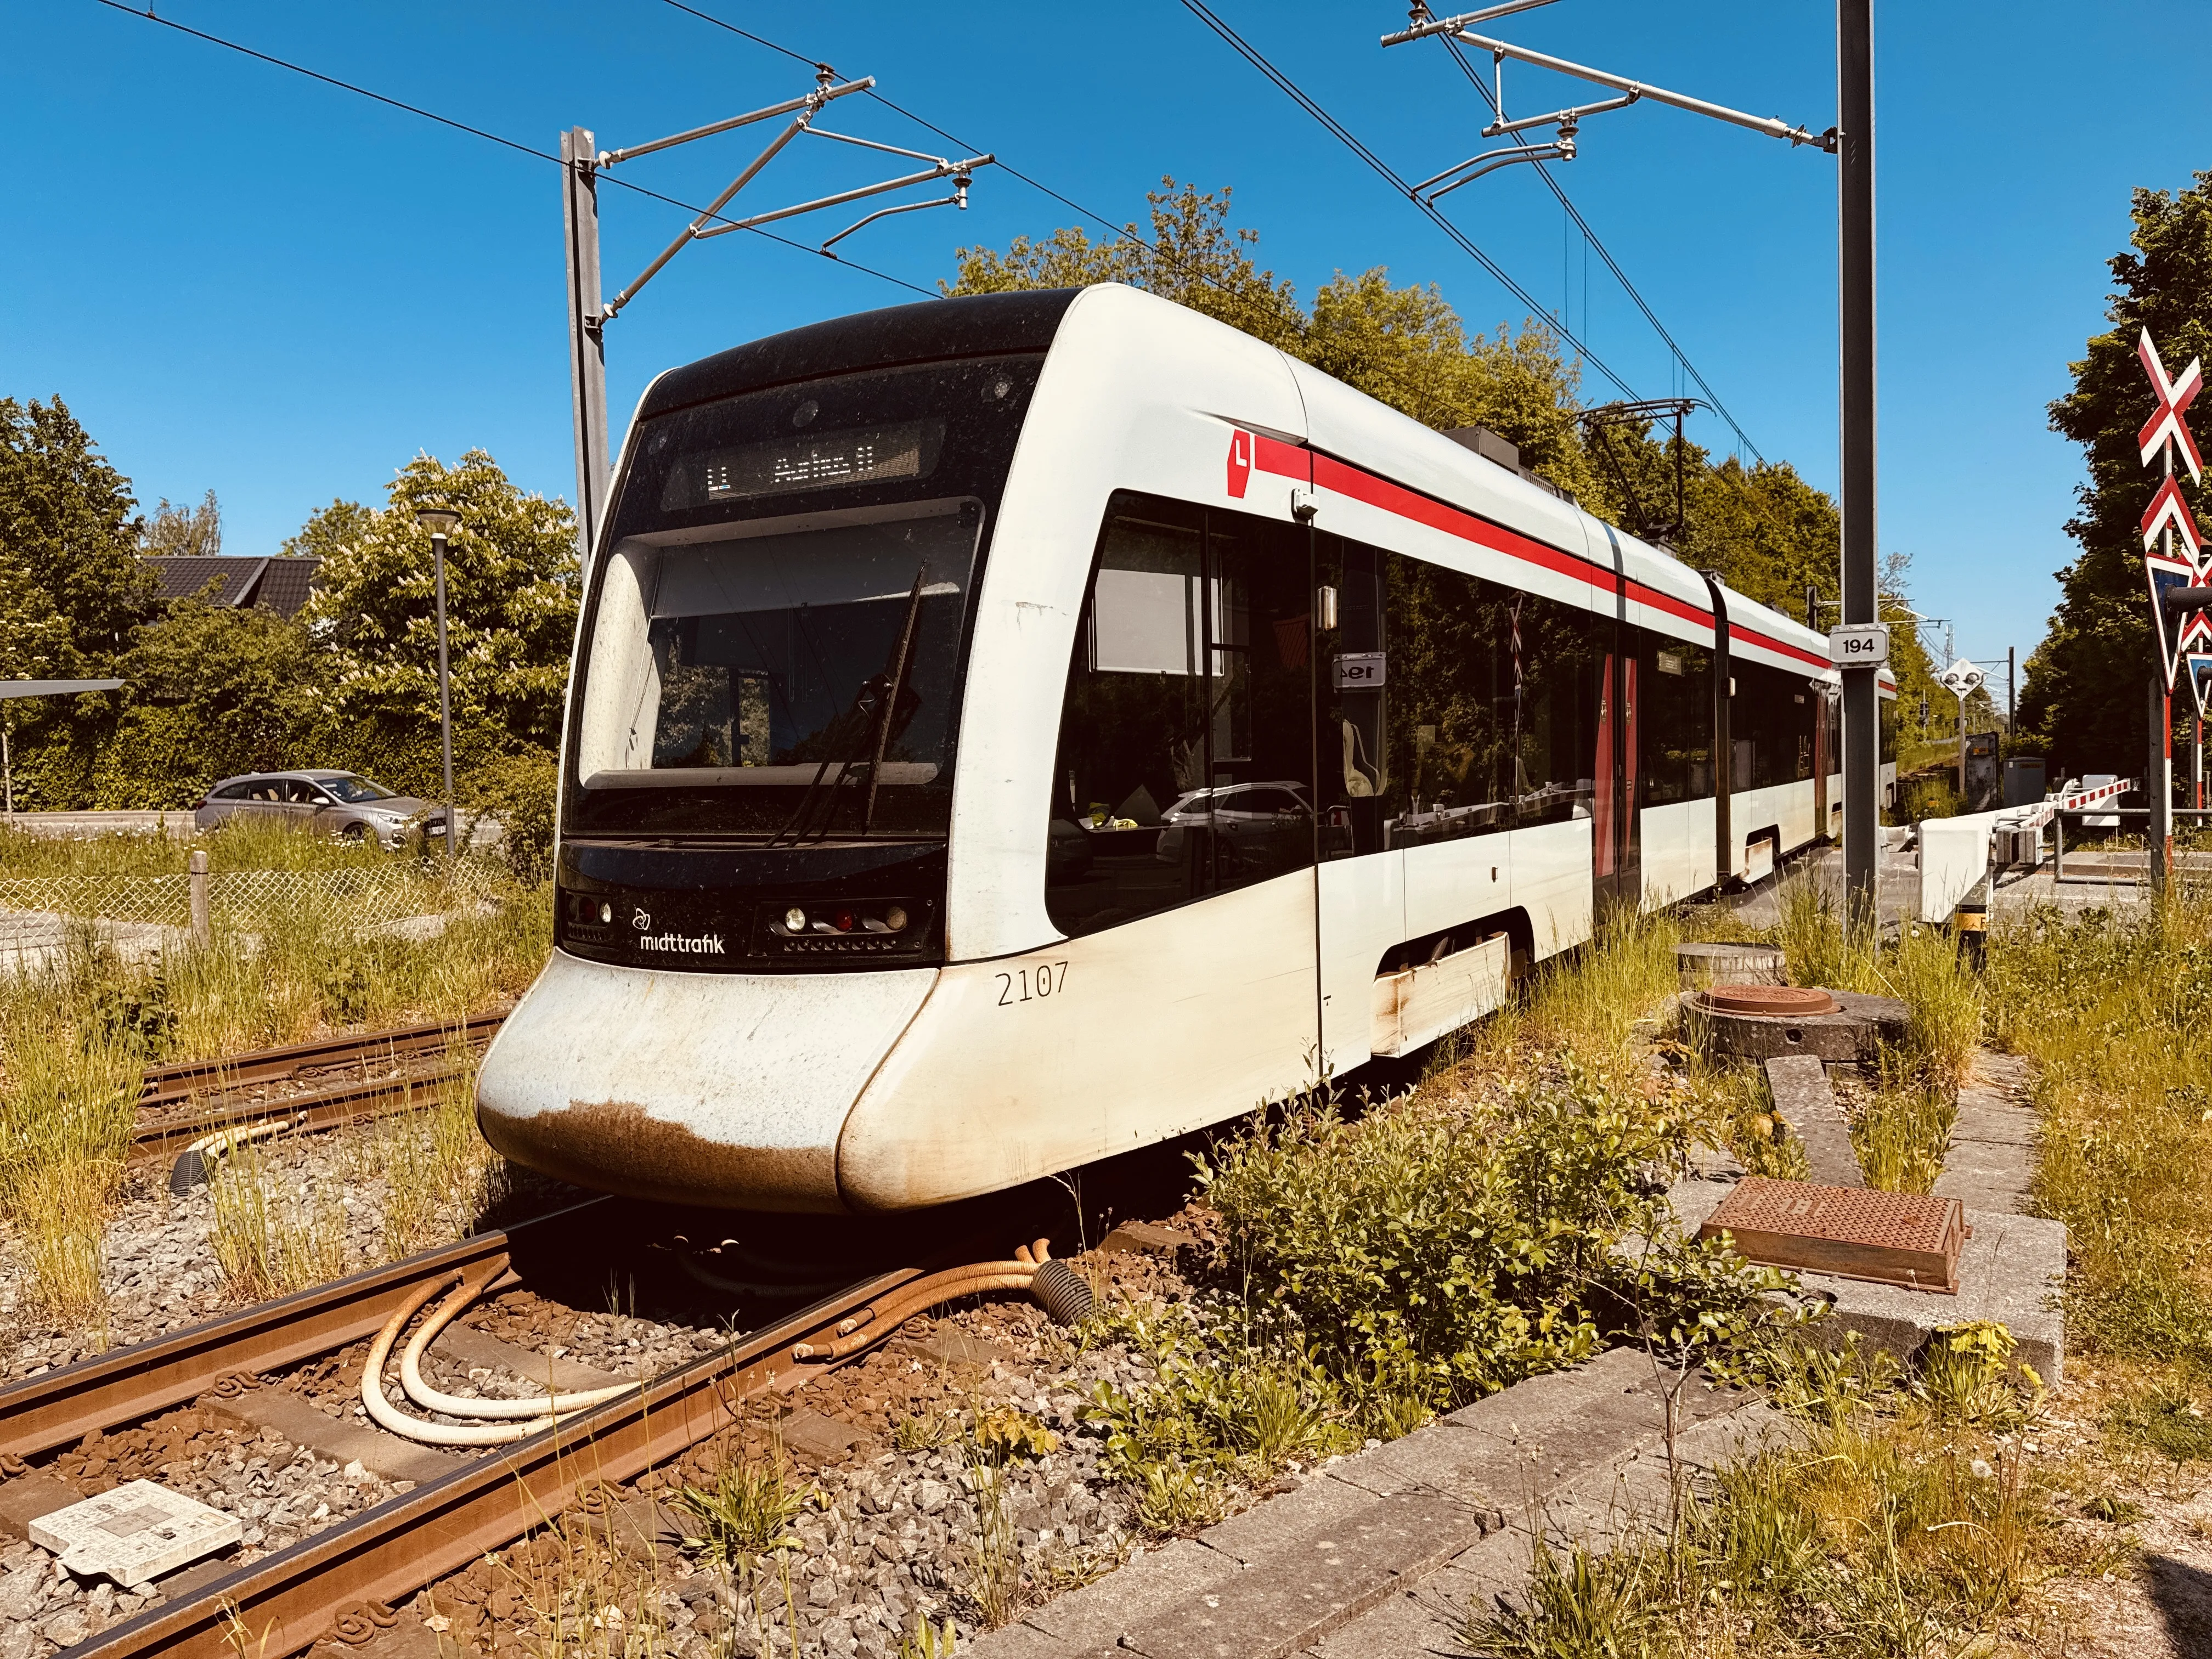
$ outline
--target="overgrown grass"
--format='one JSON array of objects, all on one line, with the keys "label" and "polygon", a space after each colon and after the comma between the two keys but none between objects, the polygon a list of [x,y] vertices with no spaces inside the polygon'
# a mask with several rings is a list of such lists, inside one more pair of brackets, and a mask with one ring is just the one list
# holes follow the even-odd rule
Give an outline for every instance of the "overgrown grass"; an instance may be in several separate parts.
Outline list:
[{"label": "overgrown grass", "polygon": [[1853,1659],[1990,1651],[1972,1644],[2014,1613],[2059,1550],[2055,1492],[2022,1455],[2017,1432],[2033,1420],[2038,1395],[2008,1376],[2010,1340],[2002,1327],[1971,1326],[1937,1338],[1920,1380],[1901,1391],[1887,1367],[1865,1368],[1854,1345],[1833,1354],[1795,1342],[1779,1354],[1775,1395],[1807,1419],[1798,1440],[1720,1470],[1654,1530],[1602,1553],[1575,1540],[1540,1548],[1526,1595],[1516,1602],[1471,1609],[1462,1638],[1472,1652],[1496,1659],[1565,1659],[1566,1656],[1836,1655]]},{"label": "overgrown grass", "polygon": [[402,861],[409,855],[388,852],[373,841],[348,842],[279,819],[240,817],[211,832],[184,837],[156,830],[63,837],[0,823],[0,878],[52,876],[128,878],[185,873],[191,851],[205,850],[212,872],[270,870],[316,871],[382,866]]},{"label": "overgrown grass", "polygon": [[82,1032],[58,1019],[26,1019],[0,1029],[0,1063],[5,1063],[4,1086],[0,1086],[0,1211],[21,1243],[29,1304],[56,1324],[103,1331],[102,1241],[108,1215],[122,1182],[143,1073],[140,1054],[130,1042],[98,1028]]},{"label": "overgrown grass", "polygon": [[2034,1193],[2039,1209],[2069,1224],[2074,1266],[2069,1292],[2069,1340],[2093,1358],[2166,1370],[2187,1388],[2212,1386],[2212,1036],[2203,1012],[2212,994],[2212,899],[2201,893],[2178,896],[2137,921],[2095,911],[2071,922],[2045,912],[1993,938],[1988,975],[1992,1030],[2002,1046],[2033,1059],[2043,1142]]},{"label": "overgrown grass", "polygon": [[416,939],[365,924],[358,915],[303,912],[252,935],[218,927],[206,947],[184,945],[149,962],[126,962],[86,927],[76,929],[56,958],[21,973],[0,973],[0,1032],[46,1022],[131,1042],[151,1061],[204,1057],[306,1039],[324,1030],[421,1018],[459,1020],[527,987],[550,951],[552,915],[546,891],[514,889],[487,909],[453,914],[436,937]]}]

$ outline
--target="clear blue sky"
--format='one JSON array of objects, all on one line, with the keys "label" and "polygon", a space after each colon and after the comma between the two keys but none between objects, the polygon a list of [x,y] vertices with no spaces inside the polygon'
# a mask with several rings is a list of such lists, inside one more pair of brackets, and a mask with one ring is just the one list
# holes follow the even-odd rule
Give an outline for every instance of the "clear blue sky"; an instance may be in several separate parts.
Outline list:
[{"label": "clear blue sky", "polygon": [[[17,149],[3,259],[11,313],[0,332],[0,394],[66,399],[148,503],[219,494],[230,552],[265,552],[334,495],[372,500],[409,456],[486,447],[527,488],[573,495],[557,172],[551,165],[233,54],[88,0],[16,1],[0,82]],[[2212,115],[2192,98],[2208,57],[2201,9],[2172,0],[1975,5],[1887,0],[1877,8],[1883,548],[1911,552],[1920,610],[1958,619],[1960,651],[1987,659],[2041,636],[2079,465],[2043,413],[2100,315],[2133,185],[2179,188],[2212,156]],[[1339,268],[1437,282],[1472,325],[1517,322],[1526,310],[1173,0],[1097,7],[842,8],[706,0],[701,7],[879,84],[896,101],[1115,220],[1137,217],[1158,177],[1230,185],[1267,261],[1307,294]],[[1561,182],[1759,448],[1831,489],[1836,475],[1833,164],[1826,156],[1649,104],[1592,121]],[[549,150],[568,125],[591,125],[604,149],[639,142],[803,91],[803,68],[657,1],[281,5],[271,0],[156,0],[162,15]],[[1563,2],[1492,26],[1509,40],[1820,130],[1833,119],[1832,11],[1825,3]],[[1377,48],[1401,6],[1223,2],[1216,8],[1404,174],[1419,178],[1481,148],[1480,106],[1438,46]],[[611,376],[618,422],[658,368],[809,319],[915,297],[891,283],[740,234],[690,248],[611,331]],[[1525,168],[1447,198],[1458,222],[1644,397],[1680,389],[1668,356]],[[854,238],[854,256],[924,288],[950,270],[955,245],[1049,231],[1075,216],[1012,178],[984,173],[969,212],[906,215]],[[611,292],[684,222],[678,209],[610,190],[604,206]],[[702,202],[749,155],[738,134],[624,168],[637,182]],[[780,160],[752,194],[763,208],[862,180],[869,161],[820,143]],[[939,141],[858,99],[836,112],[843,131],[924,149]],[[1570,83],[1508,66],[1508,109],[1534,113],[1585,95]],[[1696,435],[1724,450],[1734,436],[1705,416]]]}]

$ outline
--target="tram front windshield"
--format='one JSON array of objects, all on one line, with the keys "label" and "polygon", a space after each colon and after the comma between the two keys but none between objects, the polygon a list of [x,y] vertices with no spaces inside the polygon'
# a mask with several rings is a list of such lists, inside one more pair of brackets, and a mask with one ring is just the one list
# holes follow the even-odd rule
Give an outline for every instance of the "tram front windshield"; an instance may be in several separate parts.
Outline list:
[{"label": "tram front windshield", "polygon": [[616,511],[614,543],[594,574],[568,782],[568,823],[576,833],[729,836],[789,842],[942,834],[947,823],[965,632],[992,514],[1037,363],[1018,358],[848,377],[743,397],[657,418],[641,435]]}]

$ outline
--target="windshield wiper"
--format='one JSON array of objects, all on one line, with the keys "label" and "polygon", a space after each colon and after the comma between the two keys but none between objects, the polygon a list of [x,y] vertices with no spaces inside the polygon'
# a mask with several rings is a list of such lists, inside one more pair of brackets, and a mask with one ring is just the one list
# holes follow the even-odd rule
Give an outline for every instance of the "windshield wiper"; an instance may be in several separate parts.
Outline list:
[{"label": "windshield wiper", "polygon": [[876,782],[890,735],[893,711],[902,696],[913,698],[905,712],[908,719],[921,699],[902,689],[925,579],[925,572],[918,570],[908,599],[905,617],[885,671],[863,683],[847,714],[869,716],[827,787],[827,805],[818,828],[810,828],[814,805],[832,763],[826,753],[794,812],[765,844],[773,848],[789,836],[792,846],[826,838],[836,819],[838,793],[864,750],[872,750],[869,792],[862,834],[872,819]]}]

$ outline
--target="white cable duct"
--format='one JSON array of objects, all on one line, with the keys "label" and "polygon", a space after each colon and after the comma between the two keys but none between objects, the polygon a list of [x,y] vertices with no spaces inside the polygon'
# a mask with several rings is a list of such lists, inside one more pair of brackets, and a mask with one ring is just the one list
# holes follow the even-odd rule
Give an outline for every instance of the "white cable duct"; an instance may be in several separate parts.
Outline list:
[{"label": "white cable duct", "polygon": [[549,1395],[541,1399],[514,1401],[471,1399],[441,1394],[421,1382],[419,1358],[438,1333],[489,1287],[512,1280],[513,1273],[503,1272],[490,1282],[472,1285],[465,1276],[409,1344],[402,1361],[403,1385],[420,1403],[450,1416],[500,1419],[526,1417],[526,1421],[494,1421],[458,1425],[436,1423],[408,1415],[392,1403],[383,1392],[382,1372],[401,1331],[417,1311],[454,1281],[450,1276],[434,1280],[410,1294],[396,1310],[373,1341],[362,1376],[362,1394],[364,1407],[377,1425],[398,1436],[432,1445],[484,1446],[512,1443],[531,1437],[583,1410],[634,1390],[638,1383],[570,1395]]}]

